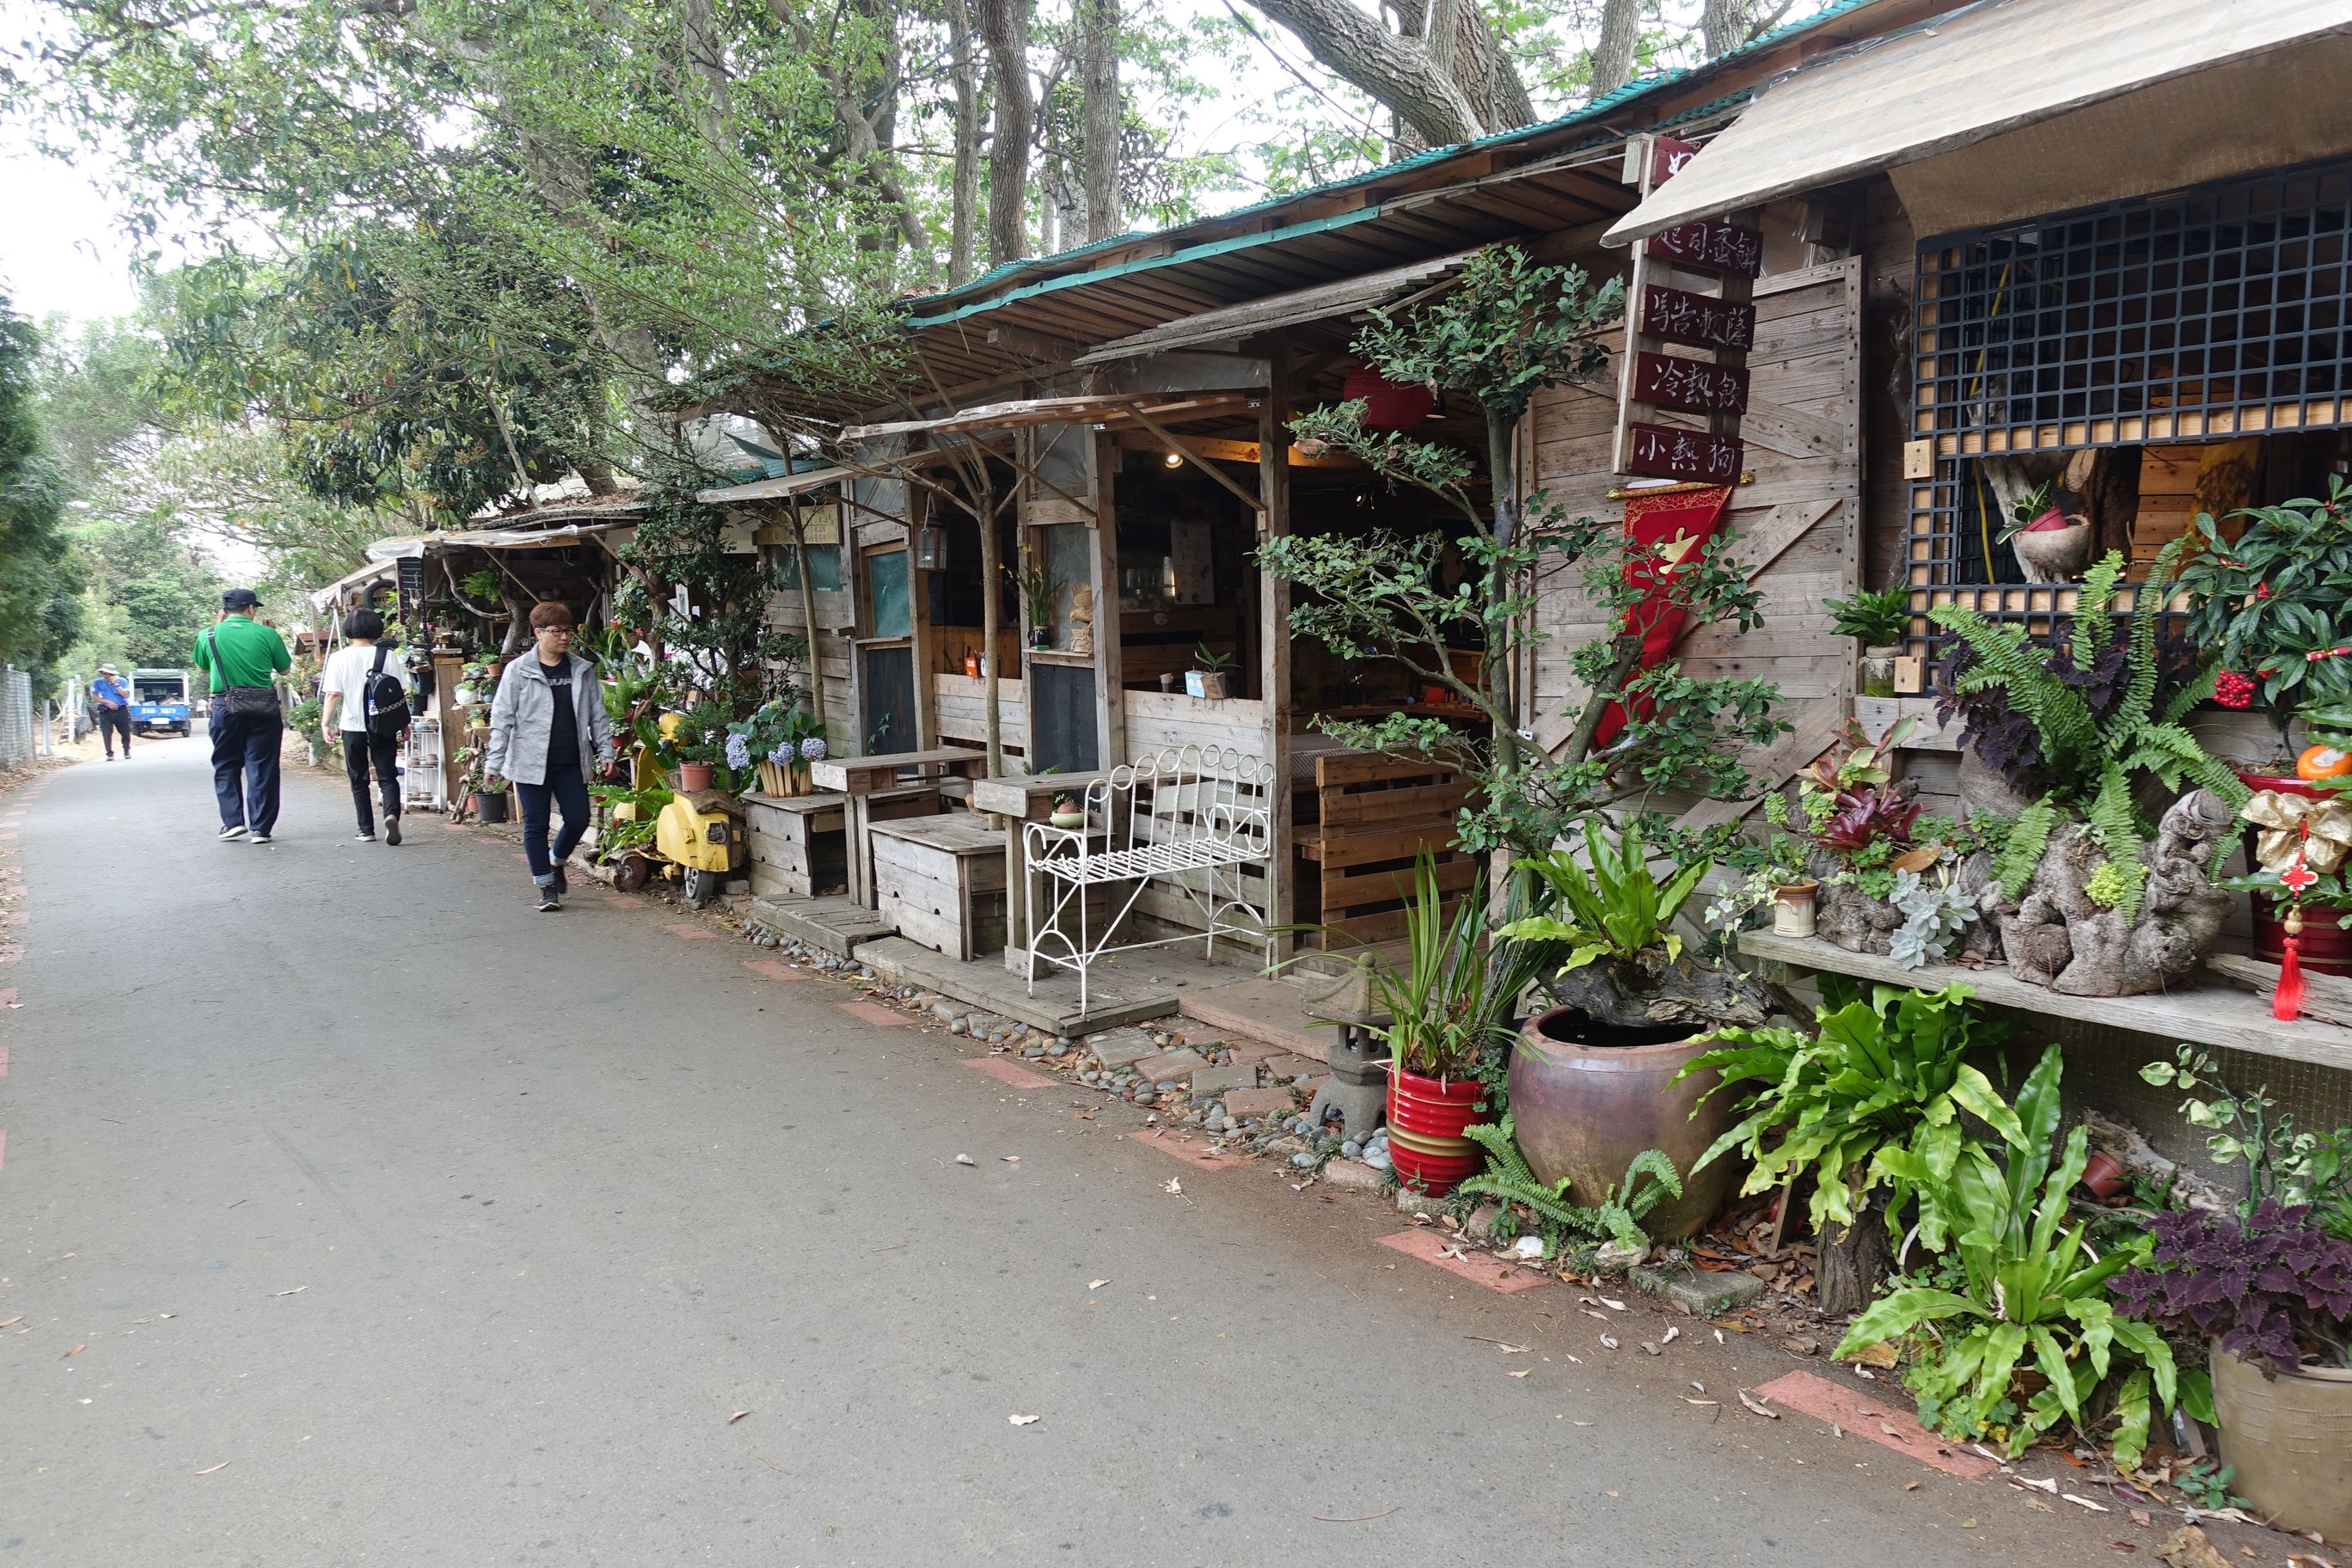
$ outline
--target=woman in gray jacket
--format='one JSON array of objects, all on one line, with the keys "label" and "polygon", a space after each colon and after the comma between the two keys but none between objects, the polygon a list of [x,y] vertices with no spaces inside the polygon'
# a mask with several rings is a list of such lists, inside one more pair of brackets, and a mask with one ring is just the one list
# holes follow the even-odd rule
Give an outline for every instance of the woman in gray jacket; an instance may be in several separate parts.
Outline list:
[{"label": "woman in gray jacket", "polygon": [[[609,763],[613,735],[593,665],[570,652],[574,619],[561,603],[543,602],[534,606],[529,619],[537,642],[533,656],[513,658],[504,668],[492,705],[485,773],[512,781],[520,803],[525,848],[539,910],[557,910],[567,887],[563,866],[589,826],[591,807],[587,779]],[[561,809],[562,824],[551,853],[549,832],[551,805]]]}]

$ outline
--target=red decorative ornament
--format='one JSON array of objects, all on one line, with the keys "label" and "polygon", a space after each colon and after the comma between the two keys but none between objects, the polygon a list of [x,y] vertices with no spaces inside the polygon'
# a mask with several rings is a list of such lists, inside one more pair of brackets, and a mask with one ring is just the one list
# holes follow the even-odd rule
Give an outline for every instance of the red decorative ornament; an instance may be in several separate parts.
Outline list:
[{"label": "red decorative ornament", "polygon": [[2279,876],[2283,886],[2290,892],[2292,901],[2282,925],[2284,935],[2280,977],[2274,993],[2273,1017],[2289,1022],[2299,1016],[2305,988],[2299,958],[2299,941],[2304,926],[2300,905],[2301,895],[2319,879],[2305,862],[2311,826],[2307,818],[2298,822],[2299,841],[2294,861]]},{"label": "red decorative ornament", "polygon": [[2217,678],[2213,700],[2222,707],[2233,710],[2244,710],[2251,707],[2257,690],[2256,683],[2251,677],[2236,671],[2223,671]]},{"label": "red decorative ornament", "polygon": [[1431,416],[1435,407],[1435,395],[1427,385],[1392,382],[1369,365],[1360,365],[1347,376],[1343,384],[1343,398],[1348,401],[1363,401],[1367,406],[1361,423],[1366,429],[1404,431],[1415,427]]}]

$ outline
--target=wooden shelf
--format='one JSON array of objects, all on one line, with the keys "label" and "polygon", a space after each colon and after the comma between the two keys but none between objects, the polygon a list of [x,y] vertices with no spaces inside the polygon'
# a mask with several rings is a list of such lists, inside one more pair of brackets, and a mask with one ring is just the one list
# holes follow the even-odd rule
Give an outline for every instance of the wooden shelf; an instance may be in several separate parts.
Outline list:
[{"label": "wooden shelf", "polygon": [[1741,952],[1812,973],[1831,973],[1931,991],[1961,982],[1988,1005],[2148,1036],[2165,1044],[2187,1042],[2352,1071],[2352,1029],[2305,1017],[2289,1023],[2272,1017],[2268,999],[2218,981],[2172,993],[2121,997],[2084,997],[2062,994],[2018,979],[2003,967],[1977,970],[1947,963],[1907,969],[1887,957],[1849,952],[1820,938],[1788,938],[1760,930],[1741,935]]}]

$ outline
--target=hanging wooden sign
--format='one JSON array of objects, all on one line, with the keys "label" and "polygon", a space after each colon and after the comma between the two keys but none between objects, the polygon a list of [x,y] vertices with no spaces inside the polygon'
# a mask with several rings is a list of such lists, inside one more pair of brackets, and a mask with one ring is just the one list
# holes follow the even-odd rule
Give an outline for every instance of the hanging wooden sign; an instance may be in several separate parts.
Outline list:
[{"label": "hanging wooden sign", "polygon": [[1719,218],[1701,220],[1667,228],[1649,237],[1643,248],[1648,256],[1679,265],[1752,279],[1762,272],[1763,236],[1760,230]]},{"label": "hanging wooden sign", "polygon": [[1626,472],[1645,476],[1726,485],[1737,483],[1742,471],[1745,446],[1738,438],[1635,422],[1628,426]]},{"label": "hanging wooden sign", "polygon": [[1649,138],[1650,185],[1654,189],[1679,172],[1700,150],[1698,144],[1664,134],[1654,134]]},{"label": "hanging wooden sign", "polygon": [[1658,406],[1713,414],[1738,414],[1746,411],[1751,373],[1743,367],[1717,364],[1713,362],[1654,353],[1639,353],[1633,384],[1636,400]]},{"label": "hanging wooden sign", "polygon": [[1723,300],[1659,284],[1645,284],[1641,298],[1640,331],[1671,343],[1712,350],[1748,351],[1755,345],[1756,310],[1752,304]]}]

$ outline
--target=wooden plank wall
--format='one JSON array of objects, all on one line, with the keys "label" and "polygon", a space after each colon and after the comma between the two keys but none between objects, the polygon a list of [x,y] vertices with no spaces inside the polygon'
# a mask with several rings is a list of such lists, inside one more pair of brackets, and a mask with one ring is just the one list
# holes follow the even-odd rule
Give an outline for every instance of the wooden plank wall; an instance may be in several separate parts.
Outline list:
[{"label": "wooden plank wall", "polygon": [[1863,583],[1874,588],[1888,586],[1907,560],[1906,542],[1914,503],[1913,484],[1903,477],[1903,447],[1911,432],[1916,244],[1910,220],[1891,182],[1882,176],[1871,180],[1858,206],[1862,228],[1856,239],[1864,268],[1863,374],[1860,390],[1864,450],[1864,549]]},{"label": "wooden plank wall", "polygon": [[[1853,591],[1859,573],[1862,435],[1856,401],[1861,356],[1862,267],[1858,258],[1759,279],[1751,412],[1742,422],[1752,483],[1737,489],[1727,524],[1737,556],[1756,574],[1764,595],[1764,625],[1744,635],[1725,625],[1694,627],[1676,651],[1690,674],[1767,679],[1780,684],[1785,717],[1798,731],[1749,765],[1780,777],[1804,764],[1833,738],[1852,701],[1854,652],[1850,640],[1834,636],[1823,600]],[[1533,481],[1575,513],[1622,517],[1622,503],[1607,498],[1619,478],[1609,470],[1613,400],[1605,384],[1552,389],[1532,407]],[[1575,649],[1603,628],[1573,569],[1562,570],[1555,558],[1538,589],[1537,624],[1549,637],[1536,650],[1531,720],[1540,743],[1557,747],[1567,738],[1581,691],[1568,661]]]},{"label": "wooden plank wall", "polygon": [[[943,741],[984,745],[986,741],[985,681],[961,675],[940,673],[933,677],[939,737]],[[999,679],[1000,738],[1008,756],[1025,754],[1027,739],[1024,681],[1013,679]]]},{"label": "wooden plank wall", "polygon": [[1264,705],[1259,700],[1234,699],[1213,701],[1192,699],[1181,694],[1133,689],[1123,692],[1129,753],[1108,762],[1127,762],[1163,747],[1198,746],[1228,748],[1247,756],[1260,757],[1264,749]]}]

